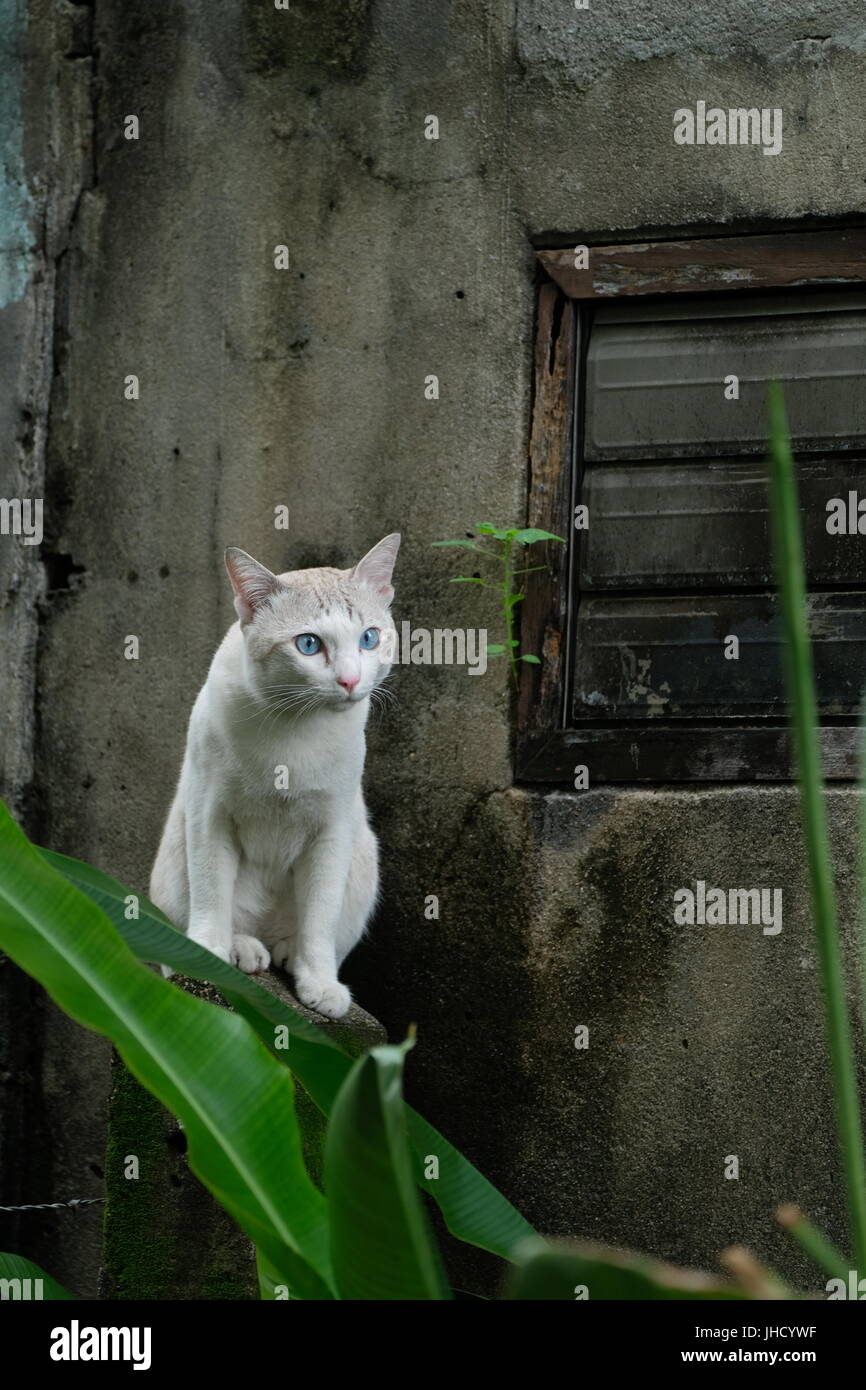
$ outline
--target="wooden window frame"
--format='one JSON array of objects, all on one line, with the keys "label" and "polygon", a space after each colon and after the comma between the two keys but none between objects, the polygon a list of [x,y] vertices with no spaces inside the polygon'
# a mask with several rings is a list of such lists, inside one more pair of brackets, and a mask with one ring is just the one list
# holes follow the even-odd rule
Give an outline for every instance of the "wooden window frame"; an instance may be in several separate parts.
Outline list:
[{"label": "wooden window frame", "polygon": [[[536,253],[546,275],[538,294],[529,457],[527,524],[568,538],[568,544],[546,543],[542,557],[548,567],[527,577],[521,615],[521,648],[540,657],[540,666],[521,662],[514,779],[521,784],[573,790],[576,765],[588,766],[590,786],[606,783],[787,782],[795,776],[788,725],[773,718],[756,726],[687,721],[678,726],[661,724],[568,727],[569,689],[575,613],[571,611],[576,551],[573,516],[581,482],[576,455],[576,430],[583,411],[581,365],[588,329],[585,304],[644,295],[701,294],[751,290],[861,286],[866,282],[866,227],[589,247],[589,270],[576,270],[572,249],[545,249]],[[820,734],[825,776],[832,781],[853,781],[857,774],[858,729],[850,722],[822,725]]]}]

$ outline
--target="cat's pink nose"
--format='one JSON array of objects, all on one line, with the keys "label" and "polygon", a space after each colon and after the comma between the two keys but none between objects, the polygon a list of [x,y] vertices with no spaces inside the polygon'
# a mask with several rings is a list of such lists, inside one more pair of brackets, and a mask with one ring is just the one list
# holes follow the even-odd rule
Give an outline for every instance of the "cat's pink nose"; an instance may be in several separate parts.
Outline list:
[{"label": "cat's pink nose", "polygon": [[358,684],[360,677],[356,676],[345,676],[338,679],[337,683],[350,694]]}]

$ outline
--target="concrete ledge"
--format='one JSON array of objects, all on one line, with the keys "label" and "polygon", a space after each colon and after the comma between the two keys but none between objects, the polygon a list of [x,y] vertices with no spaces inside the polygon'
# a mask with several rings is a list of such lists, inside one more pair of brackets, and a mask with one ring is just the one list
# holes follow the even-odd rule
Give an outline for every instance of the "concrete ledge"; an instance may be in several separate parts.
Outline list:
[{"label": "concrete ledge", "polygon": [[353,1002],[347,1014],[340,1020],[330,1020],[301,1004],[292,993],[286,975],[272,969],[253,978],[273,995],[319,1028],[354,1057],[373,1047],[387,1042],[387,1034],[383,1025],[375,1018]]}]

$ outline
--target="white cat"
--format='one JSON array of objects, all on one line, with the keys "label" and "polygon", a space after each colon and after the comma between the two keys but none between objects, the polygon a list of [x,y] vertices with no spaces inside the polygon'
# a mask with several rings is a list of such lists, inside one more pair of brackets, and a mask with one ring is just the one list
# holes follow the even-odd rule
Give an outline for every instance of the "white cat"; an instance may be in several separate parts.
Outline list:
[{"label": "white cat", "polygon": [[219,647],[191,714],[183,767],[151,875],[150,898],[192,939],[249,974],[268,968],[271,959],[293,976],[300,1002],[333,1019],[344,1015],[352,1001],[349,991],[337,978],[340,965],[364,932],[378,893],[378,842],[368,823],[361,787],[370,696],[389,673],[392,658],[391,579],[401,536],[393,533],[381,541],[351,570],[319,568],[274,575],[242,550],[231,548],[225,553],[238,618]]}]

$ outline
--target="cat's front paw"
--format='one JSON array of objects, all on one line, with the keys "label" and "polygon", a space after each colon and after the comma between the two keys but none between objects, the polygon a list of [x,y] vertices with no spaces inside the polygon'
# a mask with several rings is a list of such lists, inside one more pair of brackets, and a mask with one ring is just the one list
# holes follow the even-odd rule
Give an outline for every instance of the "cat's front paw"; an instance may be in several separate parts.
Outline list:
[{"label": "cat's front paw", "polygon": [[233,937],[230,958],[231,963],[243,972],[251,974],[266,970],[270,963],[270,956],[268,950],[256,937],[236,933]]},{"label": "cat's front paw", "polygon": [[351,1005],[352,997],[348,988],[335,979],[302,972],[295,975],[295,992],[300,1002],[328,1018],[336,1019],[344,1016]]}]

